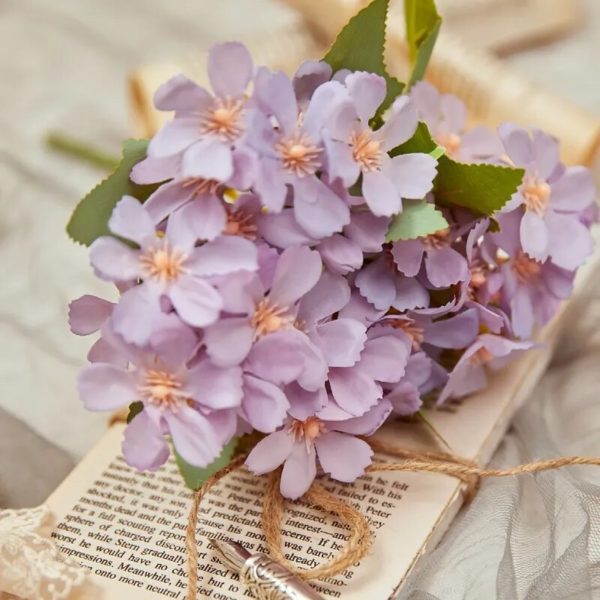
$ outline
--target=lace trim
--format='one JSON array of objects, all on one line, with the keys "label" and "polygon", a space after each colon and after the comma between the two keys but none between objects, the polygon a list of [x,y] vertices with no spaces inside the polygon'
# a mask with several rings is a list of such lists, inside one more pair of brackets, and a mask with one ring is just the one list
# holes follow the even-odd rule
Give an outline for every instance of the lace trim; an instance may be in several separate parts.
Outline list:
[{"label": "lace trim", "polygon": [[82,584],[88,571],[72,559],[61,554],[60,550],[47,535],[51,521],[50,509],[45,505],[33,509],[0,511],[0,599],[3,591],[30,600],[66,600],[74,588]]}]

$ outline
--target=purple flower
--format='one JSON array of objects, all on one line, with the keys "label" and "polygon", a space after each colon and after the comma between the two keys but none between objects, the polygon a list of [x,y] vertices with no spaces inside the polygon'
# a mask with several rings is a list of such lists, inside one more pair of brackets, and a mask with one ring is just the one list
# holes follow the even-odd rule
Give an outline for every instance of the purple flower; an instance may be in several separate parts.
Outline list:
[{"label": "purple flower", "polygon": [[260,196],[263,203],[270,211],[279,212],[283,209],[288,193],[288,185],[293,189],[293,208],[295,220],[308,235],[316,239],[327,237],[341,230],[349,221],[349,209],[345,201],[318,177],[317,173],[324,168],[323,151],[323,129],[335,108],[347,96],[344,87],[337,82],[326,82],[315,90],[304,112],[300,113],[292,82],[282,72],[270,73],[266,69],[259,71],[256,81],[255,100],[261,110],[253,111],[250,141],[261,157],[256,174],[254,189]]},{"label": "purple flower", "polygon": [[204,338],[208,354],[216,364],[224,366],[239,364],[248,357],[254,368],[277,372],[280,377],[288,378],[288,371],[280,365],[280,361],[291,360],[289,367],[297,377],[303,368],[306,348],[302,350],[300,346],[311,345],[305,335],[296,328],[297,308],[298,301],[315,286],[321,275],[322,263],[318,253],[305,247],[296,247],[285,250],[278,259],[271,282],[262,280],[257,276],[250,279],[243,277],[232,279],[221,290],[225,304],[224,308],[231,315],[206,328]]},{"label": "purple flower", "polygon": [[251,271],[257,269],[256,248],[250,241],[238,237],[224,236],[195,248],[196,237],[181,213],[175,213],[168,221],[165,233],[157,232],[152,221],[140,203],[132,197],[126,196],[116,206],[109,222],[111,232],[137,244],[140,248],[134,249],[117,239],[108,236],[99,238],[91,245],[90,258],[96,274],[103,279],[119,283],[134,283],[138,280],[143,281],[124,293],[113,313],[114,328],[129,342],[144,346],[153,331],[152,323],[163,310],[162,298],[168,299],[181,318],[192,326],[202,327],[217,320],[222,306],[222,298],[207,278],[244,270]]},{"label": "purple flower", "polygon": [[583,167],[564,168],[559,160],[558,142],[552,137],[538,130],[534,130],[531,135],[525,130],[507,124],[500,127],[500,133],[508,156],[515,165],[526,169],[523,183],[503,211],[507,212],[521,206],[524,212],[520,224],[520,237],[523,251],[535,260],[542,262],[549,258],[558,267],[569,270],[576,270],[593,251],[593,243],[589,229],[579,220],[579,214],[594,203],[596,191],[590,171]]},{"label": "purple flower", "polygon": [[138,401],[144,403],[143,411],[135,417],[126,430],[123,447],[126,460],[138,469],[157,469],[169,456],[168,444],[163,437],[170,435],[177,450],[187,463],[197,466],[206,466],[214,460],[235,432],[236,424],[235,410],[240,404],[242,397],[242,372],[238,367],[224,368],[217,367],[201,355],[190,368],[187,363],[192,356],[171,338],[171,343],[162,346],[160,353],[138,352],[129,357],[134,366],[131,370],[109,364],[95,363],[81,370],[78,381],[79,394],[87,409],[97,411],[112,411]]},{"label": "purple flower", "polygon": [[256,445],[246,460],[246,466],[258,476],[274,470],[283,464],[280,488],[283,496],[296,500],[309,489],[317,473],[317,457],[322,470],[338,481],[351,482],[364,473],[366,467],[370,464],[373,453],[369,445],[355,435],[370,435],[376,431],[385,420],[391,411],[391,405],[385,400],[380,402],[367,413],[360,417],[353,417],[339,408],[334,404],[330,404],[317,414],[302,420],[291,419],[283,429],[269,435]]},{"label": "purple flower", "polygon": [[489,334],[481,334],[476,340],[464,353],[450,374],[447,382],[438,398],[439,405],[449,398],[458,398],[470,394],[483,388],[487,385],[488,377],[488,370],[497,370],[506,364],[508,358],[512,353],[529,349],[534,346],[533,342],[525,341],[513,341],[500,336]]},{"label": "purple flower", "polygon": [[432,379],[433,361],[423,352],[418,352],[410,356],[406,366],[405,374],[402,379],[387,392],[384,398],[391,403],[394,412],[401,416],[408,416],[420,411],[422,404],[421,395],[425,392],[427,384]]},{"label": "purple flower", "polygon": [[412,87],[410,97],[418,112],[418,118],[426,123],[432,136],[439,145],[445,148],[446,154],[457,161],[470,163],[483,162],[496,162],[504,152],[498,136],[481,125],[465,132],[467,117],[465,105],[455,96],[450,94],[442,94],[430,84],[422,81]]},{"label": "purple flower", "polygon": [[175,76],[160,88],[155,95],[155,105],[159,110],[175,110],[175,118],[162,127],[150,142],[148,153],[150,157],[165,157],[182,153],[182,172],[185,177],[193,177],[226,182],[234,172],[233,147],[245,133],[246,90],[254,75],[252,60],[246,48],[240,43],[226,43],[213,46],[209,52],[208,73],[215,96],[182,75]]},{"label": "purple flower", "polygon": [[328,161],[328,171],[331,181],[338,177],[348,187],[354,184],[362,174],[362,194],[372,213],[378,216],[389,216],[402,212],[402,199],[421,199],[431,190],[437,163],[430,155],[418,153],[408,154],[391,157],[387,153],[412,137],[417,125],[416,111],[407,97],[401,97],[394,104],[385,124],[375,131],[369,126],[369,122],[385,98],[386,92],[386,81],[381,77],[372,73],[357,72],[346,76],[345,83],[354,104],[341,104],[336,115],[328,126],[328,133],[331,139],[325,138]]}]

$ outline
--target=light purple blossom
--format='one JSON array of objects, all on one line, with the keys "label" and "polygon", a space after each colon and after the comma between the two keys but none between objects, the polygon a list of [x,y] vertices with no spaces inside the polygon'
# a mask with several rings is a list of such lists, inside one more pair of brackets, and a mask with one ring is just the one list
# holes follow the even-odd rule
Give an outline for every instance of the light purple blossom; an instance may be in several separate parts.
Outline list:
[{"label": "light purple blossom", "polygon": [[377,216],[389,216],[402,212],[402,199],[421,199],[431,190],[437,163],[430,155],[419,153],[406,154],[390,157],[387,153],[412,137],[417,125],[416,111],[407,97],[401,97],[395,102],[385,123],[378,130],[371,129],[369,122],[386,97],[386,81],[381,77],[372,73],[356,72],[345,77],[345,84],[353,104],[340,104],[337,113],[328,126],[329,137],[325,139],[329,176],[332,180],[338,178],[348,187],[353,185],[361,175],[362,194],[371,212]]},{"label": "light purple blossom", "polygon": [[392,406],[386,401],[381,401],[367,413],[359,417],[353,417],[334,404],[330,404],[317,414],[304,420],[291,419],[283,429],[269,435],[256,445],[246,460],[246,466],[255,474],[260,475],[271,471],[283,464],[280,488],[283,495],[292,499],[300,498],[309,488],[317,473],[317,459],[322,470],[338,481],[351,482],[364,473],[365,469],[371,462],[373,453],[368,443],[354,436],[361,435],[371,435],[389,415]]},{"label": "light purple blossom", "polygon": [[132,283],[142,279],[142,284],[132,287],[123,294],[113,313],[114,328],[128,341],[142,345],[147,342],[152,332],[152,322],[163,309],[161,298],[168,299],[183,320],[193,326],[201,327],[217,321],[222,305],[221,297],[208,278],[240,271],[252,271],[257,268],[256,247],[249,241],[238,237],[224,236],[195,248],[196,237],[185,219],[176,213],[169,221],[164,234],[158,234],[149,216],[138,201],[126,195],[117,205],[109,222],[111,233],[139,244],[139,249],[132,248],[116,238],[100,237],[91,246],[90,259],[96,273],[100,278],[118,283]]},{"label": "light purple blossom", "polygon": [[503,152],[502,143],[497,135],[483,126],[478,126],[466,131],[467,112],[464,103],[454,95],[448,94],[442,94],[433,86],[427,82],[421,81],[414,85],[411,90],[410,97],[417,110],[419,119],[426,123],[431,134],[437,143],[444,148],[447,155],[460,162],[472,163],[483,162],[498,162]]},{"label": "light purple blossom", "polygon": [[520,224],[520,238],[523,251],[536,261],[544,262],[548,257],[557,267],[573,271],[590,255],[593,249],[593,242],[588,227],[580,221],[579,214],[594,203],[595,189],[590,171],[583,167],[565,167],[560,163],[558,142],[552,137],[536,129],[532,134],[522,129],[507,124],[499,128],[506,152],[512,163],[526,170],[522,184],[503,212],[510,211],[520,206],[524,212]]}]

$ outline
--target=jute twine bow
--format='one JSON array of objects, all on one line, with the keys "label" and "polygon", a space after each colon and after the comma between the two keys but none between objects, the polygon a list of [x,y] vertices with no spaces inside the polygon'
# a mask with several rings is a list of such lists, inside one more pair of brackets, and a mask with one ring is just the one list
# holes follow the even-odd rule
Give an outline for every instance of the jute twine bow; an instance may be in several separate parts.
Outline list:
[{"label": "jute twine bow", "polygon": [[[336,516],[349,530],[345,545],[333,559],[318,567],[311,569],[300,569],[288,561],[282,549],[282,525],[286,500],[281,494],[279,488],[281,473],[277,470],[268,476],[262,508],[262,528],[271,557],[304,580],[317,580],[337,575],[364,557],[370,548],[371,536],[367,518],[358,510],[315,482],[301,500],[312,507],[317,507]],[[398,458],[399,462],[376,462],[367,467],[366,472],[428,472],[445,474],[461,480],[466,486],[464,491],[465,501],[470,501],[478,491],[482,479],[489,477],[503,477],[552,470],[567,466],[582,465],[600,465],[600,457],[573,456],[532,462],[505,469],[483,469],[473,462],[447,453],[435,452],[415,452],[369,439],[369,443],[374,451]],[[231,472],[242,468],[247,454],[238,456],[228,465],[211,476],[194,495],[186,533],[186,545],[188,568],[188,587],[187,600],[196,600],[198,585],[198,549],[196,539],[199,509],[203,498],[218,481]]]}]

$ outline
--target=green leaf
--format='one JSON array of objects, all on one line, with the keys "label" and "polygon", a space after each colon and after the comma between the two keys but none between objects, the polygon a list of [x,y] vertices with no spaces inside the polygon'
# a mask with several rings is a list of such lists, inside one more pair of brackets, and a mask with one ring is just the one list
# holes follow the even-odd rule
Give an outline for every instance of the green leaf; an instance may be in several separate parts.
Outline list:
[{"label": "green leaf", "polygon": [[67,226],[67,232],[74,241],[85,245],[89,245],[100,236],[109,235],[108,222],[115,205],[125,195],[131,195],[144,202],[150,194],[157,188],[159,184],[139,186],[133,183],[129,178],[130,172],[133,166],[145,158],[148,140],[126,140],[123,145],[123,156],[116,170],[86,195],[79,203],[75,209]]},{"label": "green leaf", "polygon": [[237,438],[235,438],[225,446],[217,459],[208,466],[203,468],[195,467],[187,463],[174,448],[174,453],[177,466],[188,488],[192,490],[198,490],[201,486],[210,476],[230,463],[237,445]]},{"label": "green leaf", "polygon": [[412,69],[412,73],[409,79],[408,88],[423,78],[437,39],[442,22],[442,18],[437,11],[434,0],[404,0],[404,7],[406,26],[406,36]]},{"label": "green leaf", "polygon": [[[446,155],[441,155],[438,160],[437,175],[434,181],[434,190],[436,204],[468,208],[478,214],[488,216],[501,209],[511,197],[521,183],[524,173],[522,169],[498,165],[461,163],[453,160]],[[414,135],[406,142],[389,152],[393,156],[409,153],[419,152],[433,154],[438,146],[424,123],[419,123]]]},{"label": "green leaf", "polygon": [[140,413],[144,410],[144,406],[143,402],[139,401],[135,401],[129,405],[129,410],[127,418],[127,424],[131,423],[132,420]]},{"label": "green leaf", "polygon": [[447,228],[448,223],[440,211],[437,210],[433,204],[423,201],[408,203],[404,202],[403,212],[395,216],[392,220],[386,237],[386,241],[393,242],[400,240],[409,240],[428,235]]},{"label": "green leaf", "polygon": [[508,201],[521,183],[524,175],[524,170],[515,168],[488,164],[474,164],[458,163],[443,155],[438,162],[438,174],[435,180],[434,187],[436,202],[448,205],[458,205],[480,214],[489,216],[501,209]]},{"label": "green leaf", "polygon": [[338,35],[334,43],[323,59],[331,66],[334,72],[345,69],[375,73],[384,77],[387,83],[387,93],[386,98],[379,111],[385,110],[404,89],[404,84],[389,74],[385,65],[384,58],[386,23],[389,5],[389,0],[373,0],[370,4],[354,16],[345,26]]}]

